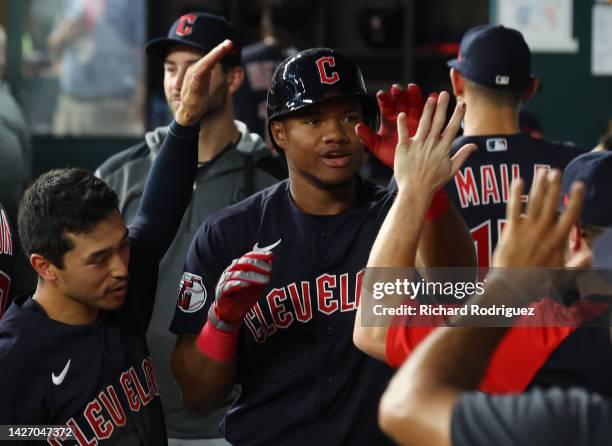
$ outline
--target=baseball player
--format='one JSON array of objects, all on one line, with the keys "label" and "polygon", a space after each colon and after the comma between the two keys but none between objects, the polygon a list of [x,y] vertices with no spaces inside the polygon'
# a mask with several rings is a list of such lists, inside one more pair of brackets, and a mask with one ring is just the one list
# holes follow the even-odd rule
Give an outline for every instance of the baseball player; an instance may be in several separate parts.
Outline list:
[{"label": "baseball player", "polygon": [[[590,294],[577,284],[575,290],[563,294],[563,305],[544,298],[534,305],[536,314],[564,314],[574,318],[572,324],[555,321],[527,327],[523,326],[513,327],[499,344],[479,385],[480,390],[493,393],[519,393],[531,386],[548,387],[559,386],[563,387],[578,386],[607,396],[612,395],[609,376],[612,371],[612,348],[609,329],[600,326],[606,325],[607,306],[596,307],[585,319],[580,316],[584,308],[576,302],[579,297]],[[586,153],[570,162],[565,170],[564,190],[568,193],[571,182],[581,180],[589,186],[589,192],[579,224],[573,228],[567,241],[566,260],[567,265],[574,263],[577,257],[590,255],[592,241],[606,227],[612,225],[612,206],[607,198],[612,187],[608,173],[612,167],[612,156],[608,153]],[[355,342],[359,349],[397,368],[413,353],[417,346],[434,330],[434,326],[445,323],[441,318],[428,327],[406,322],[392,326],[362,327],[358,317],[355,326]],[[409,249],[396,246],[387,255],[392,255],[398,266],[409,267],[415,265]],[[389,262],[385,258],[373,259],[371,255],[369,267],[386,266]],[[395,231],[403,230],[398,224]]]},{"label": "baseball player", "polygon": [[9,293],[11,289],[11,283],[13,275],[13,240],[11,230],[6,212],[0,203],[0,316],[1,318],[8,306],[9,302]]},{"label": "baseball player", "polygon": [[120,445],[165,445],[167,441],[161,403],[145,338],[145,330],[153,307],[159,261],[174,237],[191,196],[195,174],[200,119],[208,101],[211,72],[222,57],[231,50],[231,41],[224,41],[189,69],[181,93],[181,100],[169,132],[151,171],[138,214],[127,229],[117,209],[117,197],[105,183],[83,170],[73,169],[54,170],[43,175],[26,191],[19,213],[20,236],[33,267],[40,277],[35,293],[17,299],[0,322],[0,379],[3,385],[0,401],[0,424],[65,425],[72,429],[73,438],[49,438],[46,442],[53,445],[64,444],[93,445],[102,442]]},{"label": "baseball player", "polygon": [[[527,102],[537,91],[538,79],[531,74],[531,52],[520,32],[503,26],[483,25],[468,30],[462,39],[458,58],[449,61],[452,90],[457,99],[466,103],[466,112],[463,124],[463,135],[453,143],[452,155],[464,145],[472,142],[480,148],[458,172],[454,179],[446,187],[448,196],[468,225],[476,247],[479,267],[488,267],[493,249],[504,226],[504,206],[508,200],[511,181],[519,177],[524,179],[529,190],[535,172],[555,168],[562,170],[571,160],[585,151],[576,147],[537,139],[520,132],[519,121],[520,104]],[[379,154],[379,159],[389,166],[393,156],[392,150],[389,154]],[[361,138],[368,144],[367,138]]]},{"label": "baseball player", "polygon": [[[519,31],[497,26],[485,25],[469,30],[462,41],[459,57],[449,62],[454,93],[458,100],[465,101],[467,109],[464,121],[464,134],[453,143],[452,154],[469,142],[481,148],[465,163],[445,189],[470,228],[477,252],[479,266],[489,266],[491,252],[504,225],[504,203],[508,201],[509,185],[513,178],[521,176],[529,187],[535,171],[564,167],[583,151],[576,148],[552,143],[520,133],[518,123],[519,104],[528,100],[536,90],[537,80],[531,74],[531,53]],[[549,327],[542,330],[523,328],[512,331],[495,357],[481,389],[496,392],[518,392],[526,388],[554,349],[562,343],[575,329],[569,327]],[[432,329],[423,327],[380,327],[369,329],[356,325],[356,344],[363,350],[397,368]],[[387,165],[392,165],[393,151],[380,150],[372,152]],[[361,139],[371,148],[374,144],[365,128]],[[402,94],[395,86],[391,93]],[[521,367],[508,367],[521,362]]]},{"label": "baseball player", "polygon": [[[217,15],[193,12],[181,16],[174,23],[166,36],[154,39],[147,44],[147,54],[164,63],[164,90],[171,113],[176,113],[181,88],[187,68],[226,38],[234,41],[234,51],[228,54],[214,70],[211,87],[211,100],[199,125],[204,136],[198,143],[198,165],[192,198],[176,237],[160,264],[160,276],[156,293],[156,302],[147,335],[160,390],[164,397],[164,407],[170,444],[183,440],[221,442],[218,424],[227,409],[227,403],[206,417],[186,410],[181,403],[179,389],[171,373],[170,358],[177,337],[168,331],[168,324],[174,314],[176,285],[182,275],[184,261],[191,241],[201,223],[212,213],[279,181],[271,168],[275,164],[270,151],[260,136],[250,132],[243,122],[235,120],[232,105],[232,97],[243,81],[244,72],[240,64],[240,46],[236,42],[237,31],[231,23]],[[168,130],[166,125],[148,133],[142,142],[109,158],[96,172],[118,195],[120,212],[127,223],[136,215],[149,172]]]},{"label": "baseball player", "polygon": [[[188,252],[171,330],[179,335],[173,356],[173,370],[182,390],[183,401],[190,409],[207,410],[224,397],[236,381],[243,388],[240,396],[230,408],[221,427],[229,443],[243,445],[289,444],[294,445],[379,445],[389,443],[376,427],[376,402],[389,375],[389,368],[359,352],[352,344],[352,332],[364,268],[372,242],[395,196],[356,175],[366,153],[353,128],[360,123],[372,125],[378,114],[375,99],[367,95],[360,70],[352,60],[329,48],[308,49],[285,61],[276,69],[268,93],[267,110],[271,142],[287,157],[290,178],[212,216],[200,228]],[[425,264],[464,264],[473,261],[473,247],[466,228],[452,207],[436,208],[423,232],[420,257]],[[454,250],[438,249],[442,231],[454,235]]]},{"label": "baseball player", "polygon": [[570,161],[585,151],[575,147],[537,139],[520,132],[518,115],[521,103],[527,102],[536,92],[538,81],[531,73],[531,52],[520,32],[503,26],[483,25],[468,30],[461,42],[458,58],[449,61],[451,81],[454,95],[466,103],[467,109],[464,121],[464,134],[453,143],[453,153],[467,143],[477,144],[480,149],[458,172],[453,181],[448,184],[447,192],[469,227],[476,246],[479,267],[489,266],[492,252],[505,223],[504,216],[504,207],[509,197],[510,184],[514,178],[520,177],[524,179],[529,190],[535,171],[555,168],[563,170]]},{"label": "baseball player", "polygon": [[[522,395],[493,396],[474,391],[483,375],[495,349],[508,332],[508,327],[473,327],[468,319],[467,326],[451,329],[439,328],[405,364],[391,382],[381,401],[380,414],[381,427],[398,443],[414,446],[543,445],[608,445],[612,436],[612,413],[609,401],[597,394],[590,394],[582,388],[544,390],[536,388]],[[505,271],[492,275],[484,294],[471,302],[485,306],[504,295],[504,301],[524,305],[533,296],[533,286],[542,280],[541,268],[561,268],[567,256],[567,240],[574,237],[570,233],[580,226],[581,205],[586,196],[584,184],[568,189],[575,177],[561,179],[558,170],[537,178],[525,216],[521,216],[521,196],[524,191],[524,183],[516,181],[511,188],[507,214],[508,225],[494,254],[493,265],[506,268],[519,268],[530,273],[521,280],[508,279]],[[612,232],[608,231],[595,246],[595,266],[611,267]],[[558,199],[566,196],[565,212],[557,219]],[[573,259],[583,266],[588,265],[589,255]],[[388,227],[400,229],[405,222],[389,223]],[[464,324],[462,317],[453,323]],[[611,282],[602,284],[609,289]]]}]

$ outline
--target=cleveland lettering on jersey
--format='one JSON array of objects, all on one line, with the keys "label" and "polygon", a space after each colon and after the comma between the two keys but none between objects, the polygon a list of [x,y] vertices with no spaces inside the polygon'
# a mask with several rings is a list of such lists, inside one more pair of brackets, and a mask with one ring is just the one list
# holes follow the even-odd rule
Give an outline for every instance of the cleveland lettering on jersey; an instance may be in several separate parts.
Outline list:
[{"label": "cleveland lettering on jersey", "polygon": [[[86,404],[81,414],[72,417],[66,421],[66,425],[72,429],[73,439],[48,438],[47,442],[51,445],[56,446],[71,444],[75,439],[80,446],[90,446],[97,445],[99,441],[109,439],[115,430],[125,426],[128,418],[128,411],[138,412],[155,398],[159,398],[160,394],[153,370],[153,366],[150,357],[144,358],[138,373],[133,366],[122,372],[118,381],[100,390],[99,394],[92,400]],[[122,401],[127,401],[127,406],[122,405]]]},{"label": "cleveland lettering on jersey", "polygon": [[313,320],[313,310],[324,316],[329,316],[337,312],[354,312],[358,307],[364,270],[360,270],[353,279],[354,287],[349,292],[349,274],[323,274],[316,278],[312,293],[309,281],[294,282],[284,287],[271,289],[264,298],[251,310],[247,314],[244,321],[246,326],[257,343],[264,343],[268,338],[279,330],[288,329],[294,322],[305,324]]}]

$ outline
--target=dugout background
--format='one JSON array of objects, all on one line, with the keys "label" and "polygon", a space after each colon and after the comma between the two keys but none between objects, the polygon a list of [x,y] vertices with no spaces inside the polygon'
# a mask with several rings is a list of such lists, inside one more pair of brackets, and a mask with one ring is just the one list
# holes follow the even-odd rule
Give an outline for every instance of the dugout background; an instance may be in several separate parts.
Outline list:
[{"label": "dugout background", "polygon": [[[335,47],[357,60],[362,68],[371,91],[388,86],[394,81],[404,84],[411,81],[419,83],[426,92],[450,88],[446,61],[456,53],[462,33],[469,27],[489,21],[495,14],[495,0],[325,0],[319,24],[313,31],[313,44]],[[574,36],[579,40],[579,52],[574,54],[562,53],[556,54],[534,53],[533,70],[540,77],[543,87],[527,108],[538,115],[550,139],[573,142],[591,148],[605,130],[612,115],[612,80],[610,76],[594,77],[590,75],[591,25],[592,0],[574,0]],[[138,140],[133,138],[58,138],[48,134],[33,134],[34,175],[54,167],[72,165],[93,169],[113,153],[125,148]],[[257,1],[221,0],[147,0],[147,37],[164,35],[172,21],[181,13],[190,9],[207,10],[225,15],[245,31],[245,40],[250,43],[258,38],[259,6]],[[21,68],[21,52],[25,2],[21,0],[0,0],[0,21],[7,30],[9,39],[7,79],[18,100],[27,86]],[[161,94],[161,65],[147,61],[148,97]],[[379,17],[383,30],[372,29],[370,18],[375,15]]]}]

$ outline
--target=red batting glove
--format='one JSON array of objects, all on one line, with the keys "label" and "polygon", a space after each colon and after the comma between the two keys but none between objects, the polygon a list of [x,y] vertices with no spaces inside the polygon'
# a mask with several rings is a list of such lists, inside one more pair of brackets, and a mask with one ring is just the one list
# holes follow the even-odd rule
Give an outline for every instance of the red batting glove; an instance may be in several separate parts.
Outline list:
[{"label": "red batting glove", "polygon": [[366,125],[361,123],[356,126],[355,131],[359,138],[372,154],[388,167],[393,168],[395,151],[398,139],[397,132],[397,118],[400,112],[406,113],[408,120],[408,129],[410,138],[416,133],[424,105],[421,90],[416,84],[408,84],[407,89],[403,89],[397,85],[393,85],[390,91],[378,91],[377,97],[381,118],[381,123],[377,134]]},{"label": "red batting glove", "polygon": [[196,346],[201,353],[215,360],[225,362],[231,361],[234,357],[237,343],[239,328],[246,314],[258,301],[265,287],[269,281],[272,269],[272,253],[252,251],[233,261],[220,277],[215,291],[215,301],[209,310],[208,320],[196,340]]},{"label": "red batting glove", "polygon": [[272,269],[271,263],[272,257],[272,252],[249,252],[235,261],[224,271],[217,284],[214,303],[211,307],[214,312],[214,316],[222,323],[239,326],[247,312],[256,304],[269,280]]}]

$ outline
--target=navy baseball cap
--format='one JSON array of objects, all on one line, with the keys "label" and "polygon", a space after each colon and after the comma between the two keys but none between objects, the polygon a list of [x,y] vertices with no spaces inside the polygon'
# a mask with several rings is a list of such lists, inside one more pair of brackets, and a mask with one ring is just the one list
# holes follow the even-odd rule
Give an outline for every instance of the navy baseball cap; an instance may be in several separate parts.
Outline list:
[{"label": "navy baseball cap", "polygon": [[516,89],[525,87],[529,84],[531,77],[531,52],[522,35],[519,31],[501,26],[487,25],[482,25],[469,29],[463,37],[460,46],[458,58],[448,61],[447,65],[457,70],[466,78],[480,85],[498,89]]},{"label": "navy baseball cap", "polygon": [[241,64],[241,45],[237,31],[231,23],[223,17],[208,13],[190,12],[179,17],[173,24],[166,37],[155,38],[147,43],[145,49],[150,56],[163,61],[170,47],[179,44],[189,46],[203,51],[207,53],[226,39],[230,39],[234,45],[232,51],[225,56],[223,60],[233,65],[237,66]]},{"label": "navy baseball cap", "polygon": [[570,162],[565,169],[563,174],[560,210],[564,209],[567,203],[569,192],[572,184],[577,181],[582,181],[586,187],[586,191],[580,223],[602,227],[612,226],[612,152],[590,152],[579,156]]}]

